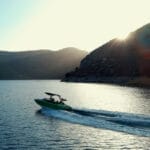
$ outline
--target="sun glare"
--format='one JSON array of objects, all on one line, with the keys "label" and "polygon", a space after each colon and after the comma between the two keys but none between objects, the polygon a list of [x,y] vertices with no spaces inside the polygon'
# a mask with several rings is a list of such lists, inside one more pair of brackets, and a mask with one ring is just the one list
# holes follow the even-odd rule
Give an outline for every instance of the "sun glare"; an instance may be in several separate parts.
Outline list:
[{"label": "sun glare", "polygon": [[126,40],[128,36],[128,33],[123,33],[118,36],[116,37],[120,40]]}]

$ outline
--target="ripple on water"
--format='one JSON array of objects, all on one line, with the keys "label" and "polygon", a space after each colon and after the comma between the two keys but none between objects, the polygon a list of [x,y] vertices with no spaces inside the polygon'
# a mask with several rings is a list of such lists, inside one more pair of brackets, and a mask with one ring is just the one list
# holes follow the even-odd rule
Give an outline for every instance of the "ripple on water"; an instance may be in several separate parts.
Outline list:
[{"label": "ripple on water", "polygon": [[[111,85],[99,84],[81,84],[65,83],[54,81],[46,80],[48,81],[0,81],[0,149],[10,149],[14,150],[19,149],[23,150],[30,149],[34,150],[43,149],[65,149],[63,150],[70,149],[149,149],[150,145],[150,138],[119,132],[104,129],[100,128],[95,128],[83,125],[71,123],[51,116],[47,116],[40,114],[35,113],[39,110],[39,107],[34,103],[33,99],[40,97],[44,97],[43,93],[46,91],[52,91],[60,94],[69,99],[68,103],[74,107],[78,107],[79,103],[81,108],[96,109],[123,112],[148,115],[150,112],[149,108],[150,104],[149,96],[150,92],[149,90],[145,89],[122,87]],[[84,121],[86,118],[85,116],[80,119]]]}]

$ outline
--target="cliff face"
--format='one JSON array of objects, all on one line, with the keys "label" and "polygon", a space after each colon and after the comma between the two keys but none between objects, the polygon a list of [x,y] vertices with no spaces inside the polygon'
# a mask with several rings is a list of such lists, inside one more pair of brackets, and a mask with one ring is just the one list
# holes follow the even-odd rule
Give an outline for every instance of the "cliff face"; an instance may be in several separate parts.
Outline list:
[{"label": "cliff face", "polygon": [[108,82],[121,83],[125,83],[136,78],[146,76],[146,77],[150,77],[150,24],[148,24],[134,32],[130,33],[130,34],[127,39],[122,41],[117,39],[114,39],[96,49],[88,55],[82,60],[79,68],[76,68],[76,70],[72,72],[66,74],[65,81],[94,82]]},{"label": "cliff face", "polygon": [[9,52],[1,51],[0,54],[0,79],[59,79],[63,78],[66,72],[74,70],[74,68],[80,64],[81,59],[87,55],[87,52],[74,48],[66,48],[58,51],[42,50],[35,51],[15,52]]}]

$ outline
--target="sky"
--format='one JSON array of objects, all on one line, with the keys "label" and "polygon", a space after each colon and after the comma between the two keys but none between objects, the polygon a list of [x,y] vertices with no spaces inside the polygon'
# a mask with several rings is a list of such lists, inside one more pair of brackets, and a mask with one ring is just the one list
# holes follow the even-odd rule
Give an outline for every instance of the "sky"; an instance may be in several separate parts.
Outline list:
[{"label": "sky", "polygon": [[122,38],[126,37],[129,33],[146,24],[150,22],[150,0],[0,0],[0,50],[18,51],[25,50],[47,49],[56,50],[61,49],[67,47],[75,47],[84,50],[91,51],[105,43],[114,38]]}]

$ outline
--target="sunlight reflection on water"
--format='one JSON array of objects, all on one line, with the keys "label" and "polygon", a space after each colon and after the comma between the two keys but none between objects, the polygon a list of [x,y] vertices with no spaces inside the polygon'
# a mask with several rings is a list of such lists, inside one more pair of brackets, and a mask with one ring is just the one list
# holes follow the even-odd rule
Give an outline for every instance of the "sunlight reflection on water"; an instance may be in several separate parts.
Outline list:
[{"label": "sunlight reflection on water", "polygon": [[150,145],[150,141],[149,137],[142,137],[114,131],[107,130],[99,128],[94,128],[78,124],[74,124],[58,119],[51,117],[45,116],[37,112],[40,108],[32,99],[38,98],[42,98],[46,96],[44,93],[46,91],[57,93],[68,99],[67,103],[72,106],[78,108],[82,108],[104,110],[124,112],[150,115],[150,108],[149,110],[150,103],[150,90],[148,89],[126,87],[122,87],[114,85],[98,84],[66,83],[60,82],[56,80],[51,81],[49,80],[39,80],[23,81],[0,81],[0,127],[1,131],[0,138],[0,149],[66,149],[112,149],[149,149]]}]

